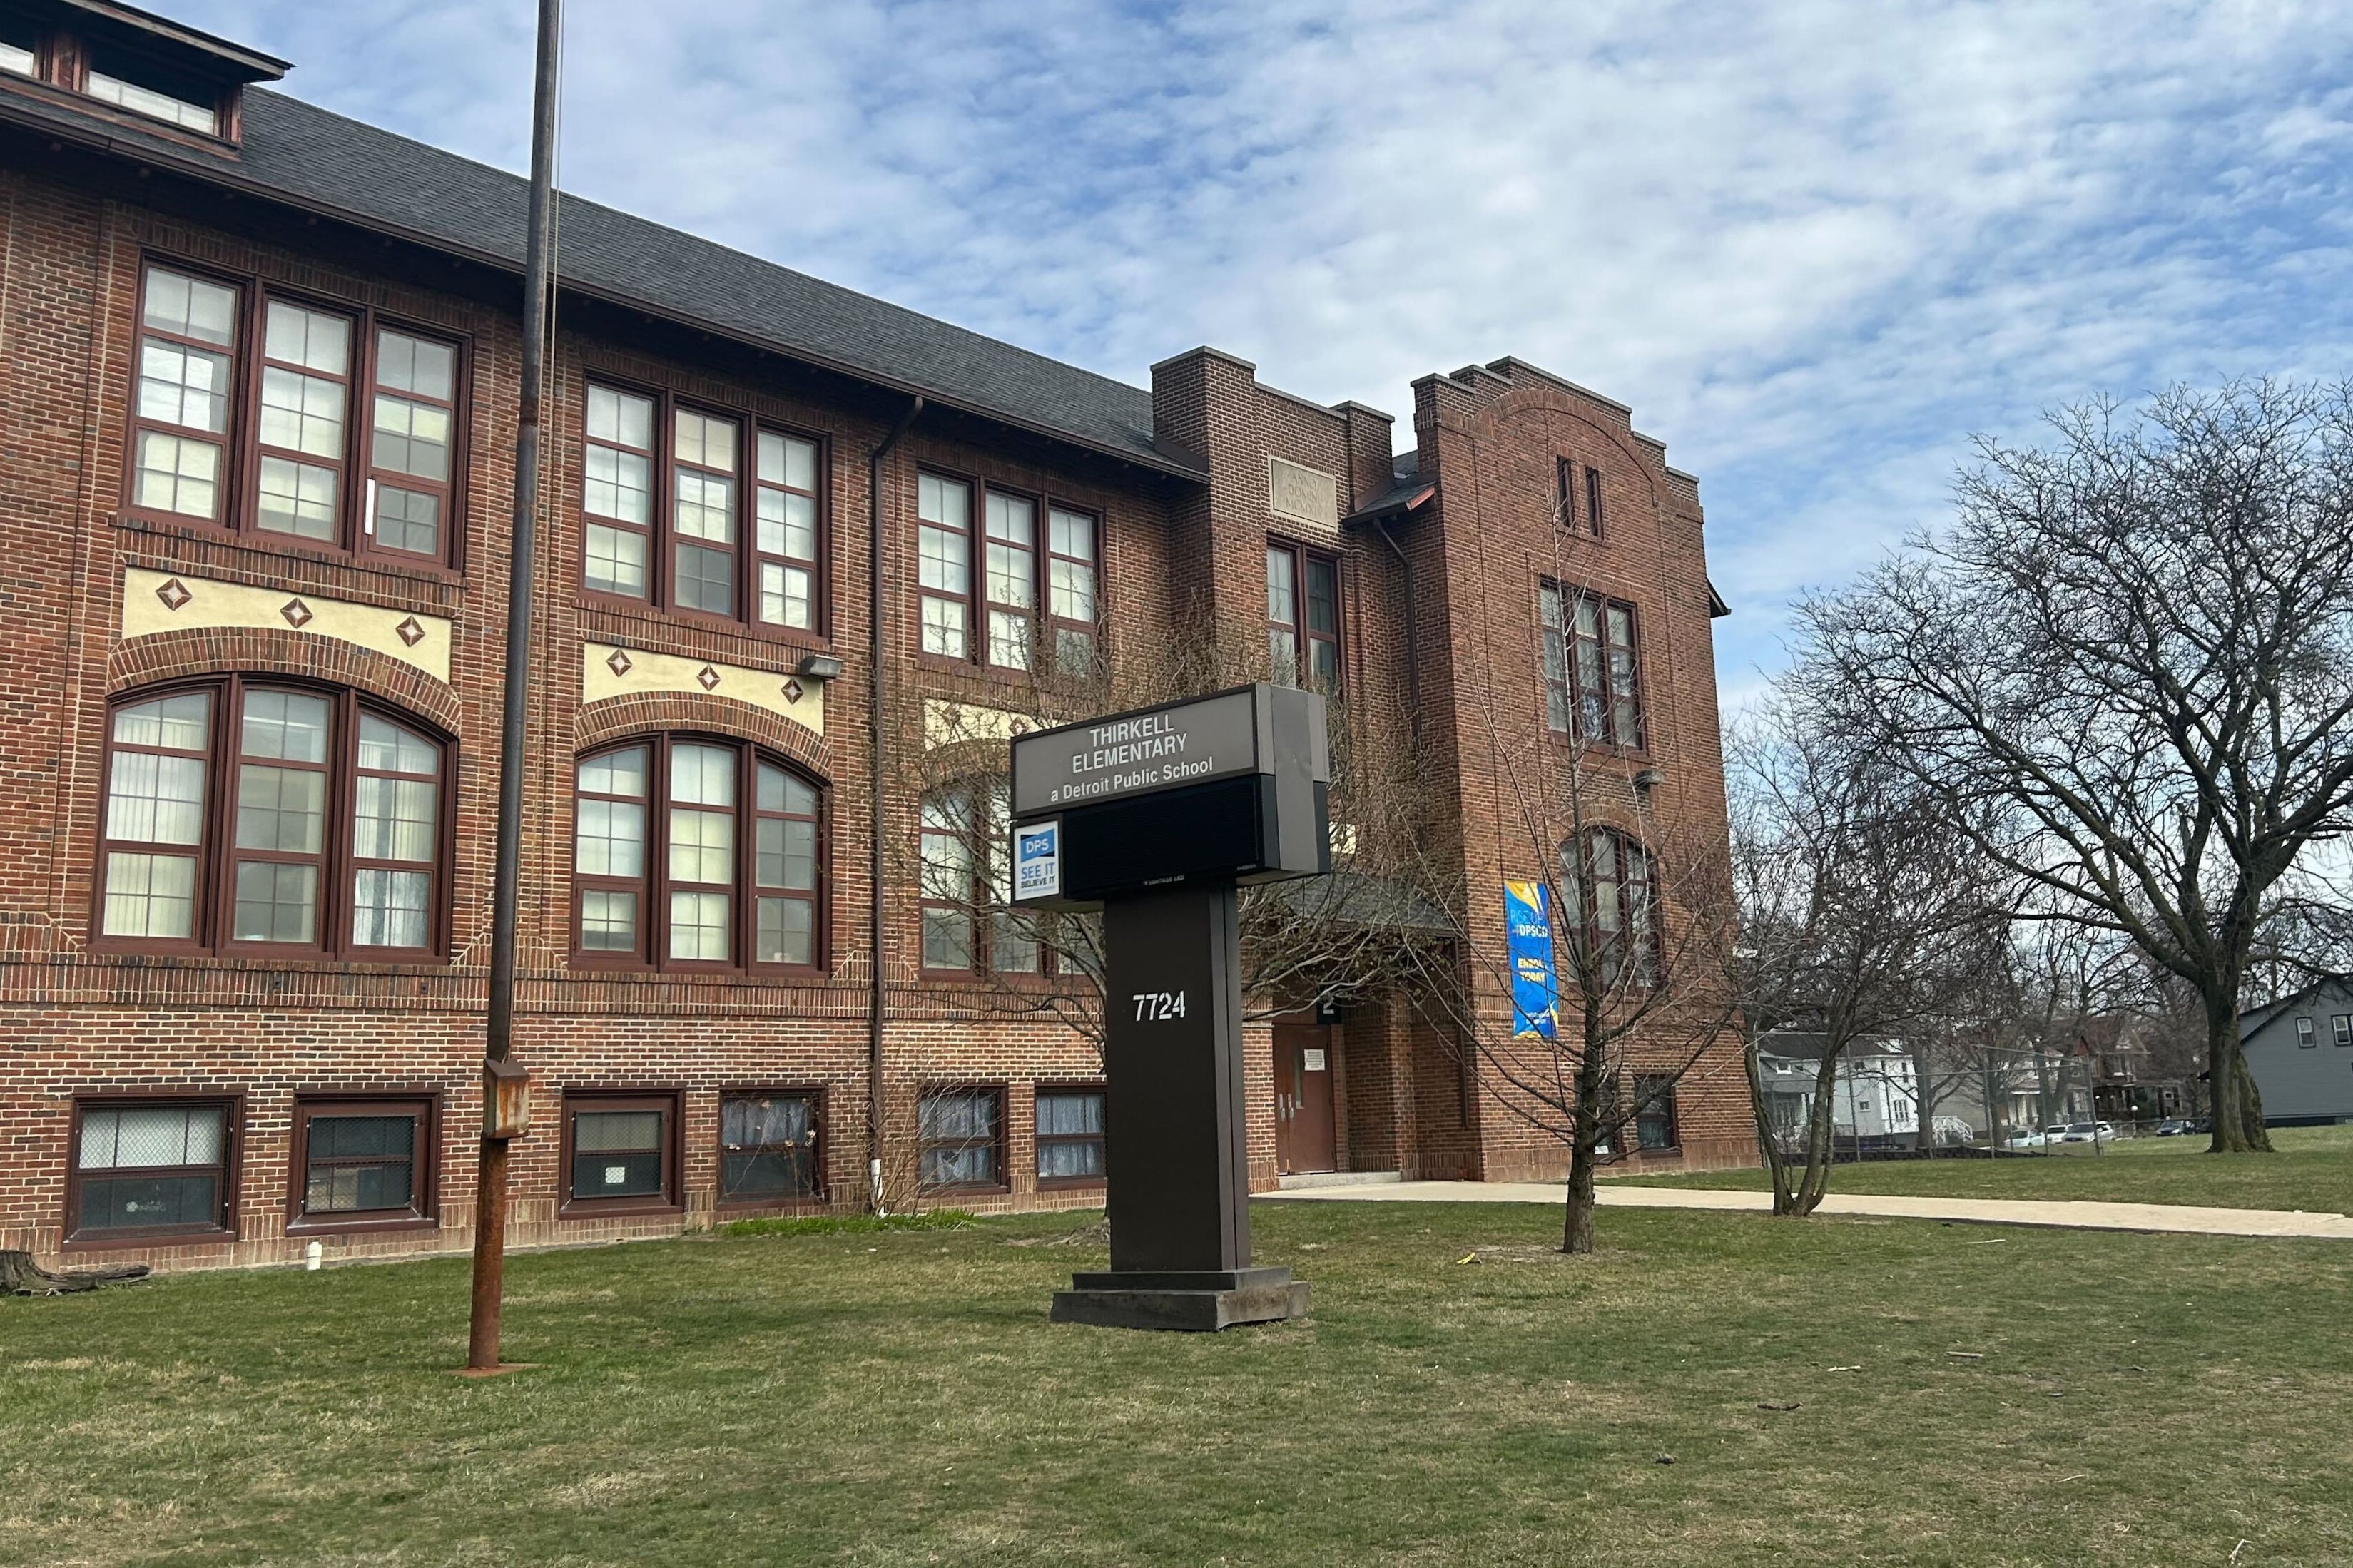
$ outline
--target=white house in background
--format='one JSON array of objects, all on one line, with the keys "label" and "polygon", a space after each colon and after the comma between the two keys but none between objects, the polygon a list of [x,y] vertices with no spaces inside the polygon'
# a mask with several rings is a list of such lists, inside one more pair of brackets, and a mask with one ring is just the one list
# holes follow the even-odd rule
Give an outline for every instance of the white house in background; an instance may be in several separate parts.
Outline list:
[{"label": "white house in background", "polygon": [[[1901,1042],[1880,1037],[1851,1042],[1836,1064],[1831,1116],[1834,1132],[1841,1137],[1877,1138],[1915,1136],[1918,1130],[1917,1071],[1913,1057]],[[1758,1040],[1759,1074],[1774,1124],[1788,1134],[1801,1134],[1811,1113],[1825,1039],[1820,1034],[1776,1030]]]}]

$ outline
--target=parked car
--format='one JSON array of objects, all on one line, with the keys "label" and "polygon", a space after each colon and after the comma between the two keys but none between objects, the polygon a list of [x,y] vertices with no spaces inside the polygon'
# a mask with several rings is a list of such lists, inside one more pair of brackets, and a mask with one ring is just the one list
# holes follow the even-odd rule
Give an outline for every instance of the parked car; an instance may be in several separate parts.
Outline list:
[{"label": "parked car", "polygon": [[[2071,1135],[2071,1124],[2052,1124],[2043,1129],[2043,1140],[2047,1145],[2055,1145],[2078,1141]],[[2088,1140],[2089,1134],[2087,1130],[2084,1139]]]},{"label": "parked car", "polygon": [[2191,1124],[2189,1121],[2181,1119],[2168,1119],[2158,1123],[2154,1130],[2154,1135],[2159,1137],[2185,1136],[2192,1131]]},{"label": "parked car", "polygon": [[2010,1134],[2005,1141],[2006,1146],[2012,1148],[2042,1148],[2047,1141],[2045,1133],[2026,1128]]}]

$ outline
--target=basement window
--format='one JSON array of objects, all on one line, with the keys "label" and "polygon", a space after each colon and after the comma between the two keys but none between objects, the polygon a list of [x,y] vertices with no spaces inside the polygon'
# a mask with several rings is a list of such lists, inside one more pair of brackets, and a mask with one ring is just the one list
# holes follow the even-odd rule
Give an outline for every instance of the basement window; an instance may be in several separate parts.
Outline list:
[{"label": "basement window", "polygon": [[220,134],[217,107],[179,95],[187,89],[172,91],[130,79],[130,76],[101,70],[94,65],[87,74],[85,91],[91,98],[144,116],[209,135]]}]

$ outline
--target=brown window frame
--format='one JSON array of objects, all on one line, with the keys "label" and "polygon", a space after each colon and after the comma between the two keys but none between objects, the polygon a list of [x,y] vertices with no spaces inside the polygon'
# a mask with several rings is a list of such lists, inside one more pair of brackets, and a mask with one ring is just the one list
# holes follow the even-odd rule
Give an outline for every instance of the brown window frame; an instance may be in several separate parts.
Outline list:
[{"label": "brown window frame", "polygon": [[[1271,601],[1267,614],[1270,645],[1270,680],[1336,698],[1345,692],[1345,602],[1340,557],[1335,552],[1277,536],[1269,536],[1267,554],[1289,556],[1294,619],[1290,622],[1277,620]],[[1328,634],[1313,629],[1311,615],[1311,573],[1315,566],[1328,568],[1331,574],[1333,626]],[[1293,638],[1293,679],[1285,681],[1272,652],[1272,637],[1280,632]],[[1318,643],[1331,647],[1332,676],[1328,689],[1314,680],[1314,648]]]},{"label": "brown window frame", "polygon": [[[443,964],[449,963],[458,748],[438,726],[351,688],[297,679],[236,673],[164,682],[115,694],[100,710],[101,742],[90,929],[91,948],[97,952],[272,959],[298,963]],[[114,761],[119,752],[156,750],[115,742],[113,718],[120,709],[199,689],[212,696],[200,843],[169,847],[192,852],[196,864],[191,937],[185,939],[108,935],[104,931],[109,856],[113,848],[149,854],[156,847],[107,837]],[[361,859],[353,843],[357,812],[360,719],[370,713],[418,736],[437,751],[435,852],[431,862],[370,862],[400,869],[425,871],[428,877],[427,945],[406,949],[355,942],[353,903]],[[315,855],[240,848],[234,842],[246,698],[256,689],[323,698],[331,703],[327,762],[292,765],[325,775],[321,851]],[[239,941],[234,937],[236,865],[240,859],[316,865],[319,904],[310,943]],[[261,766],[289,765],[271,759],[252,759]]]},{"label": "brown window frame", "polygon": [[[751,510],[752,531],[743,543],[748,558],[746,616],[755,628],[822,640],[828,633],[828,594],[830,531],[827,525],[826,492],[827,447],[823,439],[768,422],[753,425],[753,447],[747,479],[752,491]],[[759,540],[759,503],[762,491],[807,498],[810,503],[814,553],[805,558],[763,549]],[[810,576],[810,625],[803,628],[761,616],[762,568],[770,563],[788,570],[805,570]],[[812,484],[807,489],[789,483],[789,466],[786,479],[772,482],[763,477],[760,466],[762,445],[771,436],[786,443],[800,442],[812,447]]]},{"label": "brown window frame", "polygon": [[[1044,982],[1059,975],[1055,947],[1043,922],[1036,928],[1037,963],[1031,968],[999,970],[994,965],[999,929],[1008,920],[1039,920],[1038,911],[1015,910],[997,892],[998,857],[1008,853],[997,827],[1009,822],[1009,782],[1006,774],[957,777],[935,783],[920,794],[917,805],[918,863],[916,947],[919,974],[926,979],[968,981],[987,974],[1016,982]],[[934,897],[926,880],[925,839],[945,835],[929,826],[925,816],[934,798],[952,796],[968,817],[966,847],[974,851],[969,869],[970,886],[963,900]],[[962,967],[941,967],[931,963],[923,927],[927,910],[950,909],[967,921],[971,963]]]},{"label": "brown window frame", "polygon": [[[1579,743],[1629,753],[1647,752],[1649,736],[1643,679],[1641,611],[1630,601],[1546,580],[1539,584],[1540,668],[1546,692],[1547,729]],[[1601,710],[1599,733],[1588,732],[1585,702],[1588,668]],[[1597,637],[1587,639],[1577,628],[1577,611],[1588,603],[1595,606]],[[1621,706],[1631,708],[1632,741],[1617,739]],[[1622,646],[1611,640],[1612,614],[1623,615],[1627,635]],[[1619,691],[1611,656],[1625,655],[1626,691]]]},{"label": "brown window frame", "polygon": [[[1040,1081],[1033,1086],[1032,1107],[1032,1173],[1037,1187],[1042,1191],[1103,1187],[1107,1180],[1107,1123],[1105,1132],[1092,1135],[1044,1134],[1038,1114],[1038,1101],[1049,1097],[1092,1095],[1104,1100],[1107,1116],[1107,1089],[1100,1079],[1074,1082]],[[1050,1177],[1038,1169],[1047,1144],[1091,1144],[1104,1152],[1097,1163],[1104,1173],[1088,1176]]]},{"label": "brown window frame", "polygon": [[[1045,507],[1045,536],[1041,552],[1043,565],[1042,595],[1039,614],[1046,630],[1043,638],[1049,668],[1060,674],[1082,676],[1098,669],[1103,650],[1102,609],[1103,599],[1103,525],[1100,512],[1049,500]],[[1092,620],[1060,616],[1054,607],[1055,567],[1063,563],[1084,569],[1091,576],[1091,594],[1096,612]],[[1065,516],[1084,522],[1090,553],[1084,559],[1059,549],[1054,531],[1057,520]],[[1086,651],[1084,668],[1063,656],[1062,640],[1065,636],[1084,637]]]},{"label": "brown window frame", "polygon": [[[1563,846],[1561,874],[1565,896],[1573,893],[1578,904],[1574,915],[1574,940],[1602,967],[1604,984],[1645,992],[1656,988],[1665,927],[1658,854],[1630,833],[1613,826],[1589,824]],[[1611,847],[1609,884],[1614,890],[1618,931],[1642,972],[1624,980],[1614,964],[1629,955],[1622,951],[1615,962],[1608,956],[1590,852],[1596,838],[1607,838]],[[1649,890],[1647,910],[1639,910],[1627,890],[1640,882]],[[1580,960],[1569,978],[1580,985],[1586,978],[1587,964]],[[1630,874],[1636,856],[1641,858],[1642,876]],[[1573,863],[1567,851],[1571,844],[1577,847]]]},{"label": "brown window frame", "polygon": [[1587,506],[1586,526],[1588,532],[1596,541],[1605,537],[1602,482],[1599,468],[1588,465],[1584,468]]},{"label": "brown window frame", "polygon": [[[244,1094],[209,1091],[107,1092],[74,1095],[71,1106],[61,1237],[67,1251],[216,1244],[237,1239],[243,1148]],[[185,1110],[216,1108],[224,1111],[224,1143],[218,1198],[219,1222],[215,1226],[104,1228],[86,1233],[80,1226],[82,1186],[81,1150],[85,1118],[90,1111],[166,1108]],[[216,1167],[116,1167],[121,1169],[161,1171],[212,1170]]]},{"label": "brown window frame", "polygon": [[[390,311],[181,258],[163,250],[142,249],[135,259],[121,504],[123,513],[157,524],[224,532],[266,549],[405,567],[432,574],[455,575],[464,569],[469,422],[467,416],[474,345],[470,334]],[[260,528],[259,499],[261,405],[268,306],[273,300],[340,318],[350,325],[342,450],[332,459],[312,454],[304,460],[333,468],[338,477],[336,533],[330,541]],[[387,330],[452,351],[450,434],[439,552],[430,555],[378,544],[366,510],[369,479],[381,471],[375,468],[374,414],[378,386],[379,334]],[[146,418],[138,412],[142,342],[150,336],[230,358],[226,430],[216,435]],[[212,441],[221,448],[215,518],[142,506],[136,499],[140,435],[145,430]],[[144,320],[153,272],[160,269],[232,289],[237,295],[227,347],[150,329]]]},{"label": "brown window frame", "polygon": [[[1636,1074],[1632,1082],[1632,1100],[1630,1108],[1632,1129],[1629,1142],[1635,1152],[1680,1151],[1681,1131],[1676,1081],[1672,1075]],[[1653,1142],[1646,1140],[1641,1132],[1645,1120],[1663,1119],[1667,1132],[1662,1142]]]},{"label": "brown window frame", "polygon": [[[298,1091],[294,1103],[287,1191],[288,1235],[417,1229],[437,1227],[439,1135],[439,1093],[433,1090],[379,1093]],[[308,1207],[311,1125],[323,1117],[412,1116],[416,1123],[411,1156],[411,1204],[405,1209],[309,1212]]]},{"label": "brown window frame", "polygon": [[[668,386],[590,369],[579,378],[578,456],[572,467],[570,505],[580,538],[573,579],[585,604],[670,616],[687,623],[734,628],[810,646],[830,646],[832,605],[829,585],[834,547],[829,483],[831,444],[827,436],[761,416],[746,406],[678,393]],[[733,483],[730,613],[723,615],[678,602],[676,556],[682,544],[718,550],[707,540],[689,539],[677,531],[678,476],[681,468],[716,472],[677,457],[679,416],[688,413],[732,425],[737,443]],[[643,527],[586,510],[586,450],[591,444],[637,453],[649,462],[649,517]],[[638,534],[647,541],[646,593],[638,596],[588,584],[586,534],[592,523]],[[758,548],[758,493],[765,488],[813,499],[816,553],[814,563],[763,551]],[[813,626],[806,629],[760,618],[759,565],[765,560],[810,571]],[[634,449],[587,434],[586,413],[591,388],[651,402],[649,447]],[[810,490],[760,480],[759,442],[765,433],[815,447],[815,488]]]},{"label": "brown window frame", "polygon": [[[659,973],[741,973],[817,976],[829,972],[831,803],[829,785],[797,762],[740,738],[692,731],[644,732],[600,744],[575,756],[572,778],[574,862],[569,909],[571,961],[575,967]],[[669,792],[673,752],[680,745],[715,746],[736,753],[734,836],[735,876],[728,885],[731,898],[731,956],[725,960],[679,959],[669,956],[670,831]],[[816,794],[815,889],[811,890],[811,962],[806,964],[762,962],[754,957],[758,935],[757,825],[763,816],[781,816],[758,806],[759,767],[776,766]],[[640,748],[648,752],[643,873],[637,880],[577,871],[579,767],[594,760]],[[629,952],[586,948],[581,942],[586,890],[634,890],[640,898],[638,947]],[[767,896],[798,897],[799,892],[770,889]]]},{"label": "brown window frame", "polygon": [[[1091,660],[1101,658],[1104,606],[1103,511],[1098,508],[1063,500],[1053,491],[992,483],[980,475],[926,461],[918,466],[914,506],[918,566],[914,577],[917,658],[936,668],[976,670],[996,679],[1019,681],[1091,674],[1064,668],[1059,657],[1058,629],[1084,630],[1091,643]],[[962,594],[923,585],[920,566],[922,534],[925,529],[950,530],[922,517],[921,489],[924,478],[964,488],[968,502],[965,530],[965,579]],[[1085,622],[1052,615],[1052,520],[1056,512],[1086,519],[1091,528],[1096,619]],[[1030,603],[1027,608],[990,597],[988,502],[993,496],[1018,501],[1030,508],[1031,539],[1028,547]],[[923,605],[927,599],[962,606],[965,646],[961,655],[930,650],[923,647]],[[1028,622],[1029,665],[999,663],[992,657],[991,616],[996,610],[1018,614]]]},{"label": "brown window frame", "polygon": [[[681,1176],[681,1097],[677,1090],[568,1089],[562,1093],[557,1187],[557,1218],[584,1219],[683,1213],[685,1203]],[[663,1117],[662,1193],[657,1196],[636,1194],[607,1198],[577,1196],[574,1194],[575,1117],[582,1111],[657,1111]]]},{"label": "brown window frame", "polygon": [[[941,1082],[923,1085],[917,1095],[916,1146],[918,1190],[927,1194],[1003,1194],[1010,1191],[1009,1146],[1008,1121],[1008,1096],[1005,1083]],[[929,1183],[921,1175],[925,1155],[934,1148],[967,1149],[977,1146],[971,1139],[929,1139],[923,1132],[923,1111],[925,1102],[941,1096],[968,1094],[992,1096],[996,1103],[993,1140],[989,1142],[996,1175],[995,1183]]]},{"label": "brown window frame", "polygon": [[[778,1086],[759,1085],[723,1086],[719,1092],[716,1125],[716,1207],[731,1211],[789,1209],[824,1205],[828,1194],[826,1162],[828,1147],[827,1133],[827,1089],[822,1086],[802,1085]],[[807,1158],[811,1187],[806,1194],[731,1196],[726,1183],[725,1108],[731,1100],[801,1099],[810,1102],[810,1137]]]}]

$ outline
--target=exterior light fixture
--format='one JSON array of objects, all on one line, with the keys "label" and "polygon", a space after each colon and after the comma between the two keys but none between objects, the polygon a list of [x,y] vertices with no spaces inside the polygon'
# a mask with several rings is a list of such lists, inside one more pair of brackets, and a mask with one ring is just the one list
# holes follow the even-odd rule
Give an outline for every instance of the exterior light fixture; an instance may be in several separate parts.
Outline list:
[{"label": "exterior light fixture", "polygon": [[839,678],[843,670],[842,661],[835,656],[813,653],[805,656],[797,666],[797,673],[804,677],[828,681]]},{"label": "exterior light fixture", "polygon": [[1632,782],[1636,789],[1646,794],[1663,782],[1664,776],[1662,771],[1655,767],[1644,767],[1634,775]]}]

